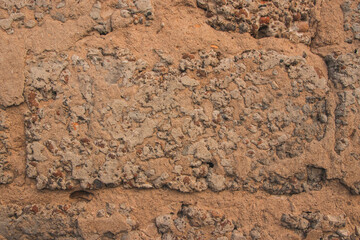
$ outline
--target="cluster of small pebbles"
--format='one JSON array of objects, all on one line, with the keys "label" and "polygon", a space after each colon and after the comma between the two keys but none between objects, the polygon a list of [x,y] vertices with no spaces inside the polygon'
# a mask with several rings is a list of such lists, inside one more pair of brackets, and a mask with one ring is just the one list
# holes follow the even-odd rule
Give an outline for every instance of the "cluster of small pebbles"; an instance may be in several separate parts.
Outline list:
[{"label": "cluster of small pebbles", "polygon": [[[162,237],[161,239],[175,240],[190,239],[188,240],[203,239],[226,240],[230,239],[243,240],[249,239],[244,236],[250,236],[252,233],[244,235],[243,231],[239,231],[241,224],[235,219],[230,219],[218,211],[211,209],[201,208],[195,205],[189,204],[182,204],[181,208],[178,210],[176,214],[166,214],[156,217],[155,221],[158,231]],[[255,227],[253,231],[257,231]],[[261,235],[258,231],[257,235]],[[250,238],[253,239],[260,239],[258,238]]]},{"label": "cluster of small pebbles", "polygon": [[[200,51],[196,54],[184,54],[177,67],[172,60],[159,50],[160,61],[151,67],[143,60],[137,59],[126,49],[90,49],[86,56],[70,55],[64,53],[46,52],[27,61],[25,97],[31,111],[26,117],[27,157],[27,176],[36,179],[38,189],[72,189],[79,186],[84,189],[94,189],[123,185],[130,188],[155,188],[166,187],[184,192],[202,191],[208,188],[214,191],[247,189],[253,191],[261,187],[274,194],[289,194],[313,188],[308,184],[312,167],[305,168],[291,177],[282,176],[270,170],[272,165],[293,158],[301,157],[307,144],[324,139],[328,123],[327,94],[329,90],[327,80],[322,76],[300,56],[287,56],[274,51],[246,51],[236,56],[225,56],[219,51]],[[323,170],[319,170],[320,179],[317,183],[325,180]]]},{"label": "cluster of small pebbles", "polygon": [[359,228],[355,227],[351,233],[346,227],[346,216],[342,215],[334,216],[336,215],[325,215],[319,212],[307,211],[309,212],[303,212],[299,215],[291,214],[283,214],[281,218],[281,222],[284,227],[291,229],[302,235],[303,238],[308,239],[320,239],[329,240],[334,239],[349,240],[358,239],[360,234]]},{"label": "cluster of small pebbles", "polygon": [[12,182],[13,180],[13,174],[11,170],[11,165],[8,160],[8,158],[10,154],[8,138],[9,129],[6,117],[6,112],[0,109],[0,184],[8,184]]},{"label": "cluster of small pebbles", "polygon": [[112,6],[116,9],[110,16],[111,17],[103,18],[101,15],[101,2],[97,1],[92,7],[90,12],[90,16],[96,23],[94,27],[94,30],[98,31],[100,34],[105,35],[109,33],[118,29],[125,28],[133,24],[145,24],[145,26],[149,26],[154,18],[154,13],[152,5],[150,0],[120,0]]},{"label": "cluster of small pebbles", "polygon": [[353,193],[360,194],[360,179],[357,174],[352,174],[359,170],[357,163],[360,158],[360,152],[358,147],[360,142],[359,134],[360,128],[359,122],[360,100],[360,56],[359,49],[357,49],[353,52],[339,55],[334,54],[326,56],[326,62],[328,66],[329,78],[333,83],[335,88],[335,92],[337,96],[337,104],[334,115],[336,128],[334,149],[339,155],[348,159],[348,161],[344,164],[349,174],[345,177],[345,181]]},{"label": "cluster of small pebbles", "polygon": [[[87,8],[86,3],[78,1],[71,1],[59,0],[55,1],[45,0],[4,0],[0,2],[0,28],[5,31],[9,34],[13,34],[16,28],[33,28],[36,26],[41,26],[45,21],[47,16],[49,16],[53,19],[64,23],[69,20],[75,20],[79,18]],[[31,14],[26,13],[30,11]]]},{"label": "cluster of small pebbles", "polygon": [[360,240],[359,202],[360,188],[360,19],[360,2],[353,0],[326,1],[306,0],[7,0],[0,0],[0,87],[0,123],[0,239],[40,239],[79,240],[83,239],[158,240],[244,240],[289,239]]},{"label": "cluster of small pebbles", "polygon": [[360,39],[360,4],[358,1],[350,0],[346,0],[341,4],[341,8],[343,12],[344,18],[344,29],[346,36],[345,42],[349,43],[358,42]]},{"label": "cluster of small pebbles", "polygon": [[52,239],[72,240],[81,239],[118,239],[127,240],[144,239],[145,235],[138,230],[137,222],[131,214],[131,209],[125,205],[115,206],[115,204],[106,203],[106,209],[100,209],[96,214],[86,210],[86,204],[79,202],[58,205],[44,204],[34,204],[22,206],[13,204],[0,207],[0,239],[7,239],[11,240],[20,239],[37,239],[41,240]]},{"label": "cluster of small pebbles", "polygon": [[[0,207],[0,239],[72,239],[119,239],[124,240],[151,239],[145,230],[145,225],[139,225],[138,221],[133,215],[133,208],[125,203],[116,204],[109,202],[104,203],[104,206],[96,211],[88,211],[85,201],[75,201],[77,202],[56,205],[46,204],[30,204],[23,206],[12,204]],[[257,240],[271,237],[264,226],[254,222],[251,226],[245,227],[241,217],[230,217],[218,210],[207,207],[201,207],[191,203],[184,203],[173,211],[160,215],[158,211],[153,213],[152,225],[157,229],[156,239],[173,240],[191,240],[200,239],[223,240]],[[352,228],[347,225],[348,217],[344,215],[334,215],[324,214],[318,211],[307,211],[299,214],[282,214],[280,221],[281,227],[294,231],[302,239],[317,239],[332,240],[336,239],[347,240],[353,240],[358,238],[360,234],[360,227]]]},{"label": "cluster of small pebbles", "polygon": [[[0,2],[0,29],[9,34],[13,34],[16,28],[33,28],[37,26],[42,26],[49,17],[53,20],[63,23],[70,21],[78,20],[81,18],[86,21],[92,21],[93,26],[92,30],[96,31],[104,35],[114,30],[126,27],[132,24],[144,24],[148,26],[154,18],[154,11],[150,0],[114,0],[101,3],[103,1],[96,1],[58,0],[54,1],[50,0],[4,0]],[[106,5],[106,7],[111,9],[111,14],[102,14],[102,5]]]},{"label": "cluster of small pebbles", "polygon": [[[162,236],[162,239],[170,240],[193,239],[236,240],[247,240],[266,239],[267,233],[261,231],[262,227],[256,224],[248,231],[244,230],[241,220],[234,218],[229,218],[218,211],[211,209],[201,208],[192,204],[182,204],[181,209],[176,213],[160,215],[155,220],[158,231]],[[333,239],[350,240],[357,239],[360,234],[359,228],[357,227],[350,232],[346,225],[347,216],[341,215],[327,215],[323,214],[318,211],[307,211],[298,215],[292,214],[283,214],[280,220],[283,227],[295,231],[303,239],[320,239],[329,240]]]},{"label": "cluster of small pebbles", "polygon": [[58,239],[79,239],[80,234],[76,226],[77,224],[77,218],[83,210],[69,204],[60,205],[56,206],[52,205],[39,205],[35,204],[23,206],[13,204],[0,207],[0,239],[52,239],[55,237]]},{"label": "cluster of small pebbles", "polygon": [[279,0],[271,1],[223,0],[197,0],[197,6],[205,10],[208,24],[217,30],[244,33],[250,33],[253,37],[258,38],[268,37],[285,38],[295,42],[300,42],[309,45],[314,34],[313,28],[316,24],[314,12],[316,1],[312,0],[293,1]]}]

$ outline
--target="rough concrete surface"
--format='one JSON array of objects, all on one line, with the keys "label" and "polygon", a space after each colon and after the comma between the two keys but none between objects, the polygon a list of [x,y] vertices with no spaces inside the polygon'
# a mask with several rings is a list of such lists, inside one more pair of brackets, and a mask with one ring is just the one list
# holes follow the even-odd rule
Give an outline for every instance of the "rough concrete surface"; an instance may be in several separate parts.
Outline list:
[{"label": "rough concrete surface", "polygon": [[304,0],[298,1],[270,0],[0,0],[0,239],[119,239],[124,240],[147,239],[175,239],[251,240],[260,239],[355,240],[360,238],[360,2],[353,0]]}]

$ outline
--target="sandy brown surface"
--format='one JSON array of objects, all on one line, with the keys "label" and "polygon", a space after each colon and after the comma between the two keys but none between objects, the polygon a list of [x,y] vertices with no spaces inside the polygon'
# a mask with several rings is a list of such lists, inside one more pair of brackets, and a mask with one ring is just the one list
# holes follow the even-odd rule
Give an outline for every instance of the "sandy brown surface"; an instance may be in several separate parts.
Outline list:
[{"label": "sandy brown surface", "polygon": [[360,239],[360,52],[360,2],[352,0],[293,1],[191,0],[88,0],[26,1],[0,0],[0,239],[206,239],[223,240],[268,239]]}]

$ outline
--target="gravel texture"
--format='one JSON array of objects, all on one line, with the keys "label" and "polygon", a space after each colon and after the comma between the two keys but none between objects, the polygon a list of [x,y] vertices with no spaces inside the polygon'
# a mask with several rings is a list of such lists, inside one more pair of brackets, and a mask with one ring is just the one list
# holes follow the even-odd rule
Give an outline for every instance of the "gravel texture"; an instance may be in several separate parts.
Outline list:
[{"label": "gravel texture", "polygon": [[0,239],[64,239],[178,240],[182,239],[243,240],[294,239],[355,240],[360,238],[360,164],[360,114],[360,40],[359,2],[347,0],[319,1],[171,0],[0,0]]}]

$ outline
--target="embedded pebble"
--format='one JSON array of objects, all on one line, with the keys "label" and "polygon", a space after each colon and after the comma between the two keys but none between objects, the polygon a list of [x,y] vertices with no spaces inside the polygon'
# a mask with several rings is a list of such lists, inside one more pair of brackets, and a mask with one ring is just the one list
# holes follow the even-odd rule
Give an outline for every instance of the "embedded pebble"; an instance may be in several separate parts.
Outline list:
[{"label": "embedded pebble", "polygon": [[311,19],[314,15],[314,8],[317,2],[310,0],[300,2],[289,2],[278,1],[274,2],[268,1],[229,1],[207,0],[197,0],[197,6],[206,11],[206,15],[207,19],[206,23],[217,30],[244,33],[249,33],[256,38],[272,37],[283,38],[287,38],[295,43],[299,42],[310,45],[311,39],[314,35],[315,31],[312,30]]}]

